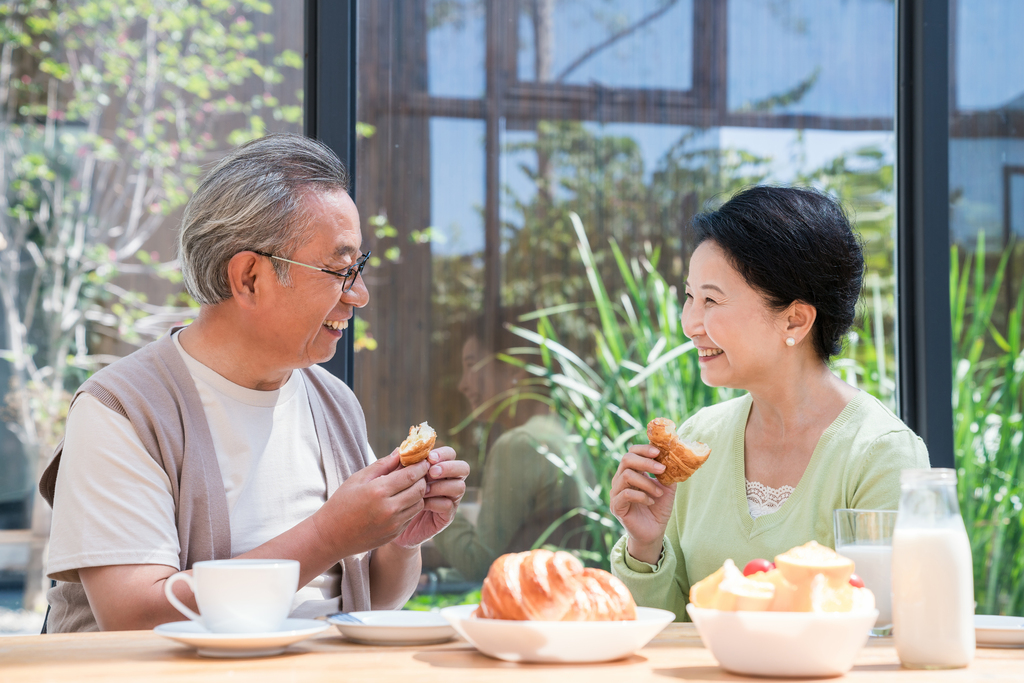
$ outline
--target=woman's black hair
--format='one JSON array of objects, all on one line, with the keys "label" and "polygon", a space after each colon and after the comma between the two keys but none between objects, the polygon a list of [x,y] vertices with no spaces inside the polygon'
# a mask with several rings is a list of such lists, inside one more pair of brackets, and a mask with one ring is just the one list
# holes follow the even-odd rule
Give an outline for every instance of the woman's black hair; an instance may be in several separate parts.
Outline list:
[{"label": "woman's black hair", "polygon": [[692,221],[696,246],[709,239],[721,247],[744,280],[759,292],[773,310],[782,311],[797,300],[813,305],[818,313],[812,331],[814,347],[819,357],[826,363],[841,351],[843,339],[854,321],[864,273],[862,245],[839,202],[814,189],[765,186],[755,186],[739,192],[717,210],[697,214]]}]

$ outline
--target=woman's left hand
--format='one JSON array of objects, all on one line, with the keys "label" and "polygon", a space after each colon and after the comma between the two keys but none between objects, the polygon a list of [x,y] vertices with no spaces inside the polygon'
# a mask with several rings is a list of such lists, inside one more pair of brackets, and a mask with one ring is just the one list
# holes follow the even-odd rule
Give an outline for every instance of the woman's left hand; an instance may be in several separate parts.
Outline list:
[{"label": "woman's left hand", "polygon": [[441,447],[430,452],[427,459],[431,464],[426,475],[427,489],[423,497],[424,509],[415,515],[403,532],[393,542],[397,545],[408,548],[416,547],[446,528],[453,520],[458,506],[466,490],[465,481],[471,470],[467,462],[456,459],[456,453],[451,447]]}]

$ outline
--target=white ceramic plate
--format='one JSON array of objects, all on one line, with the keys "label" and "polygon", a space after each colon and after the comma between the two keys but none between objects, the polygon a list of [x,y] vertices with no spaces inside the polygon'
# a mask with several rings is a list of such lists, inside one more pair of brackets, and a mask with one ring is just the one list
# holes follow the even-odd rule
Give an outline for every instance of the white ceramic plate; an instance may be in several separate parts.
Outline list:
[{"label": "white ceramic plate", "polygon": [[516,621],[477,618],[472,615],[478,605],[461,605],[442,609],[441,613],[463,637],[484,654],[505,661],[520,662],[582,663],[610,661],[626,657],[643,647],[674,619],[674,613],[665,610],[641,607],[637,607],[637,619],[633,621],[575,622]]},{"label": "white ceramic plate", "polygon": [[1024,647],[1024,618],[1020,617],[991,615],[976,615],[974,618],[977,646],[982,647]]},{"label": "white ceramic plate", "polygon": [[430,612],[399,610],[389,611],[388,610],[352,612],[351,615],[361,620],[362,624],[351,623],[328,616],[328,621],[335,626],[348,639],[359,643],[375,645],[421,645],[445,642],[455,636],[455,631],[445,618],[439,614]]},{"label": "white ceramic plate", "polygon": [[199,655],[210,657],[251,657],[277,655],[285,651],[288,646],[299,641],[322,632],[330,626],[323,621],[308,619],[287,619],[281,630],[265,633],[237,634],[211,632],[201,625],[192,621],[173,622],[157,626],[153,631],[159,635],[195,647]]}]

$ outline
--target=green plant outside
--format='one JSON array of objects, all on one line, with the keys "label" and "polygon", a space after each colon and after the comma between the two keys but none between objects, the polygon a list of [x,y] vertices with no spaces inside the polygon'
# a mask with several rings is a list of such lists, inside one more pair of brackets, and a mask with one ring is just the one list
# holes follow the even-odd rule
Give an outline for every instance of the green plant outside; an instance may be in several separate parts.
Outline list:
[{"label": "green plant outside", "polygon": [[[1016,282],[1017,294],[1004,290],[1009,262],[1022,251],[1014,245],[1003,251],[991,276],[986,273],[986,250],[983,233],[972,256],[952,247],[950,289],[953,342],[953,381],[954,443],[961,511],[971,539],[977,612],[987,614],[1024,614],[1024,523],[1021,467],[1024,460],[1022,410],[1024,395],[1024,354],[1021,347],[1021,324],[1024,319],[1024,289]],[[992,318],[1007,309],[1004,334]]]}]

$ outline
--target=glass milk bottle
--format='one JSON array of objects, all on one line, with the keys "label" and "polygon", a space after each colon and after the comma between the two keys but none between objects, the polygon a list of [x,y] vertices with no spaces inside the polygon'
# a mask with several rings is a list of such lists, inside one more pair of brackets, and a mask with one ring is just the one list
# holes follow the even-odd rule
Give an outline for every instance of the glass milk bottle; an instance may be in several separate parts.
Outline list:
[{"label": "glass milk bottle", "polygon": [[901,474],[901,495],[892,544],[893,633],[898,656],[905,667],[925,669],[958,668],[967,666],[973,660],[975,649],[972,555],[966,530],[959,511],[955,471],[950,469],[929,469],[925,470],[904,470]]}]

